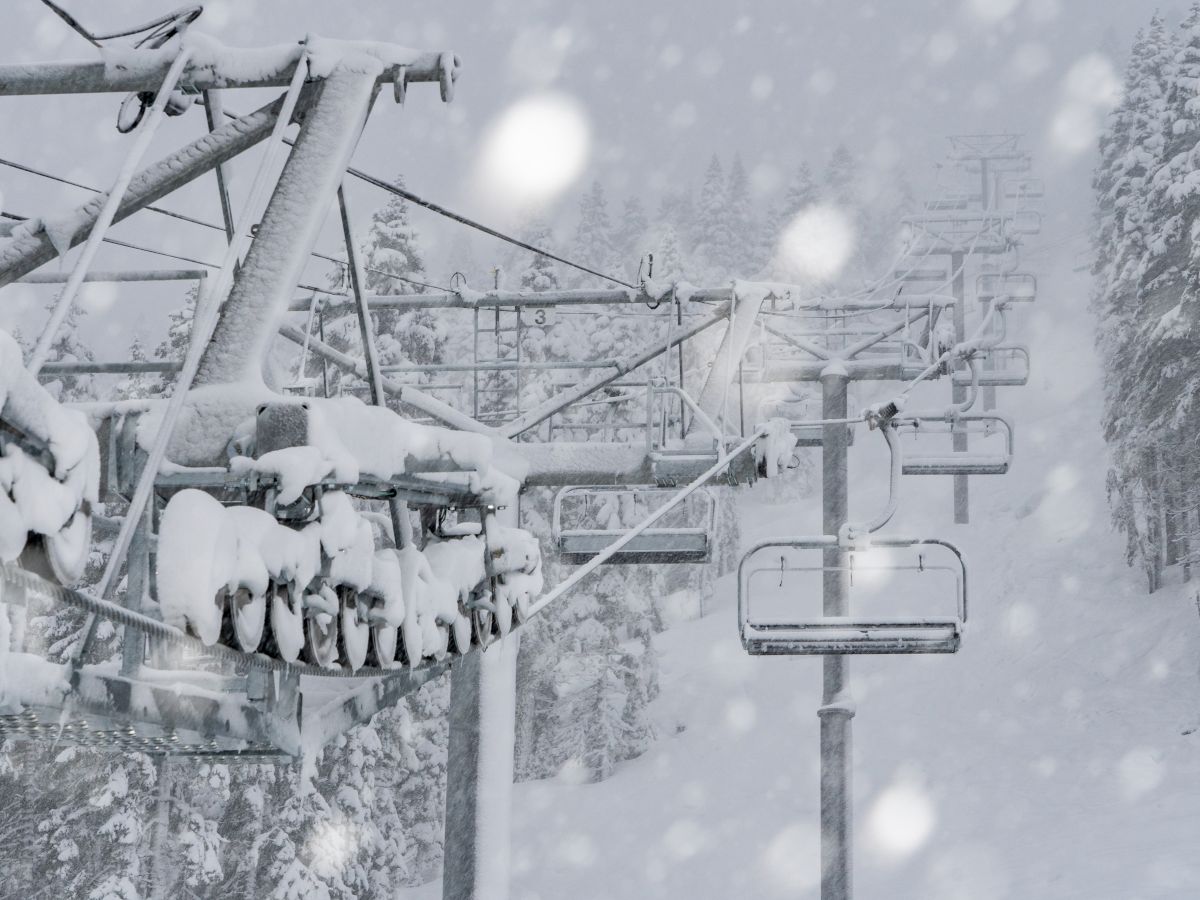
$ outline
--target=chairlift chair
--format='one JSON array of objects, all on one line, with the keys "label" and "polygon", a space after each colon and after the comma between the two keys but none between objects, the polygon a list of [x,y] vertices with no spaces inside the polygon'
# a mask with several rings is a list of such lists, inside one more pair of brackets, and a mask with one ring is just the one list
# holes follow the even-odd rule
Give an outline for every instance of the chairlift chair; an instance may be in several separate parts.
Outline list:
[{"label": "chairlift chair", "polygon": [[[839,547],[838,537],[830,536],[769,539],[755,545],[743,556],[738,568],[738,601],[739,631],[744,648],[752,655],[805,655],[954,653],[959,649],[967,618],[966,568],[961,552],[951,543],[938,539],[900,538],[876,538],[865,553],[867,557],[875,549],[912,551],[916,557],[903,563],[874,563],[862,560],[863,550],[845,550],[839,563],[830,566],[824,554]],[[849,576],[853,595],[855,574],[872,576],[907,572],[922,576],[948,577],[953,581],[955,610],[951,616],[901,617],[870,615],[754,618],[752,607],[756,592],[761,596],[777,578],[781,587],[789,574],[823,575],[843,571]],[[788,564],[787,553],[791,550],[821,552],[821,563],[805,565]],[[781,551],[777,557],[767,551]]]},{"label": "chairlift chair", "polygon": [[981,198],[979,194],[961,193],[963,194],[948,194],[940,198],[925,202],[925,208],[930,211],[966,210],[971,202],[978,202]]},{"label": "chairlift chair", "polygon": [[943,267],[920,267],[908,269],[901,268],[896,270],[893,275],[894,278],[907,282],[941,284],[950,283],[950,272]]},{"label": "chairlift chair", "polygon": [[[796,448],[823,447],[824,425],[801,422],[791,424],[791,433],[797,437]],[[854,442],[855,430],[852,426],[846,424],[847,438],[847,445],[852,446]]]},{"label": "chairlift chair", "polygon": [[1007,218],[1005,229],[1007,234],[1026,236],[1040,234],[1042,227],[1042,216],[1039,211],[1031,209],[1019,209]]},{"label": "chairlift chair", "polygon": [[[575,520],[592,518],[607,505],[618,504],[623,500],[635,505],[639,499],[660,497],[665,501],[674,495],[674,491],[650,487],[631,487],[615,485],[569,486],[558,491],[555,498],[552,522],[553,539],[563,561],[572,565],[583,565],[623,536],[627,527],[584,527],[564,525],[564,506],[568,507],[568,514]],[[710,492],[702,490],[692,495],[697,499],[688,518],[691,524],[648,528],[606,561],[615,564],[702,563],[710,561],[716,520],[716,499]],[[643,511],[646,516],[653,511],[652,507]]]},{"label": "chairlift chair", "polygon": [[992,272],[979,274],[976,281],[976,295],[978,300],[989,302],[1000,300],[1005,303],[1022,302],[1032,302],[1037,298],[1037,277],[1031,273],[1016,272],[1004,273]]},{"label": "chairlift chair", "polygon": [[[993,361],[994,367],[990,369],[978,367],[976,384],[981,387],[1022,386],[1027,384],[1030,374],[1030,354],[1027,346],[1015,344],[1002,344],[980,352],[982,359]],[[972,384],[971,372],[956,371],[953,376],[953,383],[960,386]]]},{"label": "chairlift chair", "polygon": [[961,435],[980,441],[987,441],[988,449],[956,452],[939,447],[937,453],[922,449],[915,452],[909,446],[904,449],[901,472],[906,475],[1000,475],[1008,473],[1013,454],[1013,426],[1006,417],[996,414],[965,414],[948,418],[918,417],[894,420],[898,432],[911,431],[915,438],[914,442],[928,446],[927,441],[936,441],[944,445],[946,438]]},{"label": "chairlift chair", "polygon": [[1004,180],[1002,189],[1004,197],[1008,199],[1039,199],[1044,197],[1044,181],[1039,178],[1016,178]]}]

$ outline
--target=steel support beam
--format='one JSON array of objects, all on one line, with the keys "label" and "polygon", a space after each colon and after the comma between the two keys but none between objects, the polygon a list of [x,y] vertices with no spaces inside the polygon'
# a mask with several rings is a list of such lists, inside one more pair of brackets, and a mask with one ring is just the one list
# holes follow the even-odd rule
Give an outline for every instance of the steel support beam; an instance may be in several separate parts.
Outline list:
[{"label": "steel support beam", "polygon": [[[956,301],[954,308],[954,324],[956,341],[960,343],[964,341],[966,336],[964,298],[964,279],[965,257],[962,252],[951,254],[951,269],[954,273],[952,292]],[[967,475],[955,474],[953,478],[954,520],[956,524],[967,524],[969,520],[969,492]],[[953,451],[965,453],[968,449],[968,439],[965,431],[960,432],[956,431],[952,437]],[[959,384],[952,377],[952,402],[956,404],[964,402],[967,396],[967,386]]]},{"label": "steel support beam", "polygon": [[[823,656],[823,683],[822,706],[818,712],[820,723],[820,742],[821,900],[850,900],[852,893],[852,780],[851,725],[854,709],[849,687],[848,658],[842,655]],[[848,519],[848,434],[844,424],[824,425],[822,463],[823,534],[836,536]],[[824,550],[823,611],[825,616],[849,616],[849,573],[844,569],[846,552],[839,547]],[[825,420],[844,419],[847,415],[847,391],[849,379],[840,364],[832,363],[822,378],[822,415]]]},{"label": "steel support beam", "polygon": [[304,120],[237,278],[222,309],[211,341],[204,351],[195,382],[195,387],[261,378],[260,364],[279,326],[309,258],[363,128],[376,91],[379,62],[360,56],[342,60],[317,87],[317,96]]},{"label": "steel support beam", "polygon": [[[698,406],[712,422],[720,422],[726,434],[733,431],[728,421],[723,421],[730,389],[748,345],[753,336],[758,315],[767,294],[761,291],[754,291],[742,296],[732,295],[729,316],[730,323],[713,360],[709,372],[697,401]],[[697,424],[695,416],[689,424],[689,430]]]},{"label": "steel support beam", "polygon": [[[377,294],[367,295],[370,308],[406,310],[441,308],[456,309],[492,308],[496,306],[516,308],[531,308],[582,305],[628,305],[647,304],[652,302],[646,294],[628,289],[581,289],[539,292],[521,292],[504,290],[420,293],[399,295]],[[703,288],[687,292],[689,301],[699,303],[727,303],[733,296],[733,288]],[[906,309],[907,301],[887,304],[869,301],[846,301],[839,309],[864,310]],[[829,311],[820,298],[795,302],[792,308]],[[347,298],[342,300],[327,302],[324,308],[328,310],[344,307],[349,310],[354,302]],[[308,300],[301,298],[292,300],[289,310],[296,312],[308,311]]]},{"label": "steel support beam", "polygon": [[[198,91],[232,88],[287,87],[304,50],[372,55],[378,64],[374,78],[380,83],[391,83],[400,78],[405,83],[442,81],[447,65],[452,79],[457,73],[458,63],[453,54],[437,51],[419,52],[376,42],[340,42],[314,38],[306,42],[267,48],[242,48],[213,45],[209,53],[198,43],[193,44],[193,57],[182,73],[181,84]],[[38,63],[0,65],[0,96],[155,91],[179,50],[175,46],[158,50],[101,51],[102,59]]]},{"label": "steel support beam", "polygon": [[[451,671],[445,835],[444,842],[443,900],[508,900],[511,848],[510,833],[515,733],[516,662],[519,650],[520,632],[512,632],[486,651],[467,654]],[[515,503],[496,512],[504,525],[514,528],[519,522]]]},{"label": "steel support beam", "polygon": [[[85,283],[121,283],[173,281],[194,281],[207,277],[208,273],[204,270],[170,269],[151,270],[89,271],[83,279]],[[64,284],[70,277],[70,272],[37,271],[29,273],[17,281],[23,284]]]},{"label": "steel support beam", "polygon": [[[143,209],[215,167],[269,137],[283,102],[281,98],[245,116],[231,120],[215,131],[206,134],[135,175],[112,221],[118,222]],[[0,287],[21,278],[60,254],[45,227],[58,231],[65,239],[65,246],[72,247],[84,241],[96,220],[108,194],[99,193],[77,208],[63,215],[48,218],[27,220],[14,227],[8,241],[0,241]],[[311,93],[307,89],[300,97],[296,110],[297,116],[301,115]]]}]

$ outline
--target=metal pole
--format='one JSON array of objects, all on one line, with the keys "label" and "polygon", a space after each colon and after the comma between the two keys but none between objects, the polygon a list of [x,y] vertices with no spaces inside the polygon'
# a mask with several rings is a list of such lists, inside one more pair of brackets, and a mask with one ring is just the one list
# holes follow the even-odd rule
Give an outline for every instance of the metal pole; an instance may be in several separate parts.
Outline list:
[{"label": "metal pole", "polygon": [[[823,656],[823,683],[822,706],[819,710],[821,770],[820,783],[821,859],[822,863],[821,900],[850,900],[852,893],[852,798],[851,723],[854,713],[849,687],[848,659],[841,655]],[[823,533],[836,536],[848,517],[848,432],[845,424],[826,424],[823,428],[822,474]],[[848,573],[844,568],[846,553],[839,548],[824,550],[823,611],[825,616],[845,616],[849,614]],[[846,419],[849,377],[838,363],[828,366],[822,378],[822,417],[827,420]]]},{"label": "metal pole", "polygon": [[[370,312],[366,304],[364,290],[364,277],[359,250],[355,241],[350,214],[343,184],[336,190],[347,255],[350,286],[355,301],[367,377],[372,405],[387,409],[387,400],[375,342],[374,330]],[[389,500],[389,511],[393,529],[393,541],[397,547],[404,547],[411,543],[412,536],[406,503],[393,495]]]},{"label": "metal pole", "polygon": [[[229,195],[230,171],[224,163],[218,163],[214,169],[227,241],[231,243],[234,239],[236,223]],[[224,123],[223,106],[218,90],[210,90],[203,93],[207,124],[210,133],[215,131]]]},{"label": "metal pole", "polygon": [[378,66],[360,55],[342,59],[319,85],[319,96],[304,120],[241,266],[240,272],[224,300],[210,343],[205,347],[195,382],[197,387],[261,378],[262,360],[301,277],[339,187],[374,100]]},{"label": "metal pole", "polygon": [[[966,327],[965,322],[964,277],[965,255],[961,250],[951,254],[951,269],[954,274],[952,285],[952,292],[955,299],[954,314],[954,322],[956,341],[960,343],[965,340]],[[956,524],[967,524],[969,520],[969,501],[967,476],[956,474],[953,478],[954,512],[954,520]],[[956,430],[952,438],[952,447],[955,452],[965,452],[968,448],[967,434]],[[957,404],[966,400],[967,386],[956,384],[952,380],[952,402]]]},{"label": "metal pole", "polygon": [[[985,211],[993,207],[988,161],[987,157],[982,157],[980,161],[981,171],[981,193],[982,199],[981,206]],[[995,410],[996,394],[994,387],[983,387],[983,403],[985,411]],[[984,371],[994,371],[995,365],[993,357],[989,354],[983,365]],[[982,311],[985,317],[991,301],[984,301]]]},{"label": "metal pole", "polygon": [[476,307],[473,314],[473,325],[474,329],[473,340],[473,365],[472,416],[475,420],[479,418],[479,345],[480,323],[480,309]]},{"label": "metal pole", "polygon": [[[514,631],[483,652],[468,653],[452,667],[447,774],[446,817],[444,839],[443,900],[506,900],[509,894],[511,804],[515,733],[516,664],[520,634]],[[516,498],[496,512],[500,523],[514,528],[518,520]]]}]

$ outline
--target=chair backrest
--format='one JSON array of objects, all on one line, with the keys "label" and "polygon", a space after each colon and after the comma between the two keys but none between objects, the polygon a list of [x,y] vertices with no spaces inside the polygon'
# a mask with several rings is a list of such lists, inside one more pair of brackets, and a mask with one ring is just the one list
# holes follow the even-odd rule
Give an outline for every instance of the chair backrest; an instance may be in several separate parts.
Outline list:
[{"label": "chair backrest", "polygon": [[[817,655],[851,653],[941,653],[957,651],[967,618],[967,572],[961,552],[952,543],[934,538],[876,538],[866,550],[842,550],[835,536],[774,538],[756,544],[743,556],[738,568],[738,609],[740,637],[749,653],[773,655]],[[954,608],[940,615],[908,616],[883,615],[875,610],[857,610],[850,616],[801,615],[794,612],[797,590],[789,581],[807,577],[814,602],[822,599],[822,584],[829,573],[844,573],[849,580],[852,605],[856,586],[875,590],[876,600],[890,611],[897,591],[892,578],[902,573],[921,577],[929,575],[949,584]],[[761,606],[763,591],[777,593],[786,614],[764,617],[753,609],[756,593]],[[929,597],[928,583],[924,580],[916,595]],[[801,558],[806,554],[817,558],[806,564]]]}]

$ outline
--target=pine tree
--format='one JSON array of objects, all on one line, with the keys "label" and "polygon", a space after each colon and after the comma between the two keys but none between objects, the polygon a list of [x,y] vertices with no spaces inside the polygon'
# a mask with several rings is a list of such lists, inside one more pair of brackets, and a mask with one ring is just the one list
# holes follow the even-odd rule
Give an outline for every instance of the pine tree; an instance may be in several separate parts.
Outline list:
[{"label": "pine tree", "polygon": [[[145,399],[160,394],[156,380],[146,374],[134,373],[125,376],[118,382],[113,391],[114,396],[123,399]],[[126,356],[130,361],[135,363],[148,361],[143,338],[140,331],[135,333]]]},{"label": "pine tree", "polygon": [[[419,234],[410,222],[408,202],[403,198],[392,195],[384,206],[374,212],[363,250],[366,289],[371,292],[389,294],[407,294],[420,292],[423,288],[418,282],[426,282],[424,256],[420,248]],[[424,310],[402,313],[381,310],[372,312],[381,363],[386,365],[405,362],[431,363],[442,361],[446,335],[445,326],[432,311]],[[393,182],[404,187],[404,176],[396,176]],[[401,276],[405,281],[388,275]]]},{"label": "pine tree", "polygon": [[[154,352],[154,359],[183,364],[189,345],[198,296],[198,287],[191,287],[185,295],[183,306],[169,313],[167,335]],[[159,376],[156,386],[152,389],[158,394],[167,394],[174,384],[176,377],[174,373],[164,373]]]},{"label": "pine tree", "polygon": [[1193,276],[1188,272],[1198,195],[1189,174],[1198,167],[1195,90],[1200,84],[1200,4],[1182,24],[1183,44],[1177,48],[1157,15],[1135,40],[1125,78],[1124,94],[1100,143],[1101,161],[1093,181],[1097,196],[1093,238],[1097,257],[1093,305],[1099,320],[1097,341],[1106,370],[1104,429],[1113,453],[1108,485],[1115,525],[1126,535],[1128,562],[1144,567],[1151,592],[1161,584],[1163,567],[1175,561],[1189,514],[1191,486],[1196,480],[1195,430],[1188,426],[1193,395],[1200,385],[1190,365],[1200,350]]},{"label": "pine tree", "polygon": [[839,144],[833,151],[824,178],[824,192],[829,201],[847,211],[858,211],[860,198],[857,180],[858,176],[857,165],[845,144]]},{"label": "pine tree", "polygon": [[[579,206],[579,217],[570,256],[598,272],[616,272],[621,268],[619,250],[613,245],[613,231],[608,212],[608,203],[605,190],[599,181],[595,181],[589,191],[581,198]],[[573,270],[569,276],[569,284],[573,287],[610,287],[609,283],[601,279]]]},{"label": "pine tree", "polygon": [[728,178],[725,202],[729,240],[728,260],[731,276],[745,279],[752,278],[766,261],[761,251],[759,228],[752,207],[747,176],[740,156],[735,156]]},{"label": "pine tree", "polygon": [[621,264],[620,272],[627,276],[635,275],[639,262],[646,251],[644,244],[648,226],[647,216],[640,198],[635,195],[625,199],[622,214],[613,227],[612,242]]},{"label": "pine tree", "polygon": [[[528,263],[520,275],[519,290],[539,292],[559,289],[560,283],[556,262],[544,255],[527,253]],[[536,219],[525,226],[520,237],[524,242],[554,252],[551,248],[553,242],[551,230],[544,220]]]},{"label": "pine tree", "polygon": [[858,166],[853,156],[844,144],[839,144],[832,153],[824,178],[823,196],[826,201],[834,206],[849,221],[854,240],[854,245],[851,260],[843,274],[843,278],[864,277],[870,273],[870,265],[863,239],[866,219],[859,182]]},{"label": "pine tree", "polygon": [[[80,325],[86,313],[79,305],[73,304],[49,349],[46,361],[56,363],[88,362],[94,360],[94,354],[80,335]],[[61,401],[83,401],[96,399],[92,375],[62,375],[43,383],[45,387]],[[47,304],[47,310],[52,310],[57,300],[57,296]]]},{"label": "pine tree", "polygon": [[700,275],[707,280],[720,283],[729,277],[731,260],[730,253],[731,237],[729,221],[728,192],[725,176],[719,158],[714,154],[706,171],[701,189],[697,210],[697,236],[692,255]]},{"label": "pine tree", "polygon": [[679,237],[674,225],[668,222],[659,228],[659,235],[654,253],[654,278],[658,280],[666,280],[677,281],[685,278],[686,266]]},{"label": "pine tree", "polygon": [[773,254],[784,232],[800,211],[814,205],[820,198],[820,193],[814,179],[811,169],[807,163],[801,162],[794,171],[783,193],[776,199],[769,213],[769,225],[765,241],[768,257]]}]

